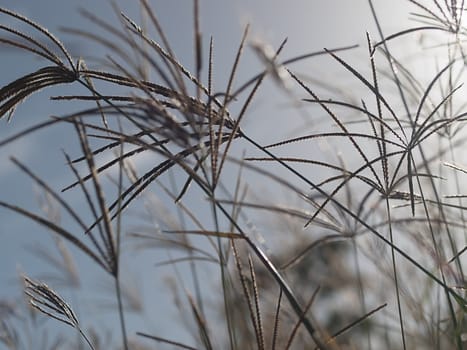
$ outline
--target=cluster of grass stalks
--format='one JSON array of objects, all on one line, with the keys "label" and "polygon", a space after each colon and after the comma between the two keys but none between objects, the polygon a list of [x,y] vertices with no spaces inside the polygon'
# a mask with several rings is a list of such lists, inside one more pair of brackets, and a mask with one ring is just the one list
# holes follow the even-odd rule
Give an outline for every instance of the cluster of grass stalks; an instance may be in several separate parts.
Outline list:
[{"label": "cluster of grass stalks", "polygon": [[[27,174],[42,192],[42,213],[31,212],[0,196],[0,206],[33,221],[51,232],[60,255],[59,263],[72,291],[82,273],[73,259],[76,251],[85,256],[98,273],[112,278],[118,321],[109,341],[103,329],[93,326],[85,313],[77,317],[71,304],[49,283],[22,275],[26,299],[33,309],[75,329],[78,336],[65,339],[58,334],[49,348],[132,349],[166,348],[193,349],[464,349],[466,341],[465,254],[467,241],[463,183],[467,170],[462,164],[466,107],[462,85],[467,61],[464,52],[463,1],[411,1],[415,26],[384,34],[373,1],[368,2],[379,32],[367,35],[366,47],[349,46],[329,48],[286,59],[286,39],[275,48],[250,39],[248,26],[234,49],[228,82],[224,86],[214,85],[214,39],[206,40],[200,29],[199,2],[193,0],[193,72],[177,56],[148,0],[139,1],[147,23],[140,24],[115,7],[121,22],[117,26],[89,12],[82,14],[100,30],[66,29],[68,33],[103,46],[109,53],[103,60],[74,59],[59,39],[34,21],[7,9],[0,9],[1,16],[18,22],[26,32],[0,24],[0,43],[40,57],[44,66],[0,88],[0,115],[15,123],[15,107],[35,93],[51,86],[79,85],[86,93],[51,97],[57,101],[79,101],[84,109],[65,115],[51,117],[0,142],[0,146],[16,142],[36,131],[56,125],[69,125],[70,138],[75,137],[80,149],[64,152],[68,171],[74,178],[66,188],[55,188],[18,159],[10,158],[19,171]],[[136,331],[129,321],[129,309],[158,308],[158,300],[145,303],[124,285],[126,260],[121,255],[128,242],[161,263],[140,266],[144,280],[153,279],[162,264],[174,272],[169,281],[181,319],[170,336],[149,332],[150,326]],[[288,138],[278,133],[275,144],[261,144],[261,137],[243,122],[265,80],[271,79],[293,108],[284,113],[321,121],[300,128],[300,133]],[[0,311],[0,341],[10,349],[28,348],[20,320],[37,317],[33,311],[20,312],[5,301]],[[341,93],[340,79],[320,84],[294,69],[294,63],[319,58],[337,66],[356,86],[352,95]],[[237,80],[246,49],[256,53],[265,69],[245,82]],[[417,48],[416,61],[434,67],[422,74],[391,49],[404,43]],[[364,71],[345,61],[345,53],[357,50],[366,53],[367,61]],[[126,231],[124,224],[136,211],[148,223]],[[85,205],[74,206],[65,195],[74,190]],[[281,200],[260,192],[258,182],[271,192],[283,193]],[[185,324],[192,340],[176,336]],[[169,252],[169,260],[161,262],[161,247]],[[300,154],[288,154],[295,145],[300,145]],[[64,212],[68,220],[59,221],[57,212]],[[167,315],[159,315],[155,322],[166,322]],[[263,132],[274,133],[266,121]],[[331,86],[335,89],[329,96],[322,93]],[[182,275],[180,265],[189,266]],[[268,118],[254,112],[256,119]],[[425,43],[416,39],[423,35]]]}]

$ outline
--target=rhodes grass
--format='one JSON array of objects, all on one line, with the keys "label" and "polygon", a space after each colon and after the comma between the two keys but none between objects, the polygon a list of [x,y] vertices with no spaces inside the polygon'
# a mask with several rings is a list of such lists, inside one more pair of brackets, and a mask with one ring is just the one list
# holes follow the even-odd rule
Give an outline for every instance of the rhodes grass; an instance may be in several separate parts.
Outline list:
[{"label": "rhodes grass", "polygon": [[[216,81],[215,37],[201,32],[201,10],[198,0],[185,4],[192,7],[192,58],[179,59],[150,2],[140,0],[141,24],[114,6],[118,21],[112,22],[85,9],[80,13],[97,29],[63,28],[66,33],[101,46],[108,55],[75,59],[60,40],[41,25],[13,11],[0,7],[1,17],[18,26],[0,25],[0,44],[40,58],[41,67],[12,81],[0,88],[0,116],[14,124],[16,107],[38,91],[76,85],[84,93],[52,95],[52,101],[84,106],[65,115],[49,117],[0,141],[0,146],[18,142],[40,130],[64,124],[78,147],[63,151],[66,166],[58,171],[71,175],[68,187],[58,189],[15,156],[10,162],[40,189],[39,214],[13,203],[15,198],[0,197],[1,210],[15,212],[49,231],[55,246],[30,251],[59,268],[66,282],[61,288],[21,273],[27,307],[3,302],[0,312],[0,339],[7,349],[27,349],[34,335],[46,340],[46,330],[25,331],[24,323],[34,324],[37,312],[71,327],[76,333],[55,332],[43,348],[83,349],[150,349],[154,348],[209,349],[464,349],[467,337],[465,279],[467,241],[463,181],[467,174],[463,157],[466,108],[463,80],[466,73],[464,1],[411,1],[413,26],[388,34],[379,21],[377,1],[367,1],[377,33],[367,33],[365,45],[334,46],[287,59],[287,39],[275,47],[251,37],[249,25],[232,48],[232,60],[223,86]],[[101,294],[114,300],[110,313],[117,315],[118,323],[94,324],[89,312],[75,313],[73,304],[58,289],[87,294],[78,280],[88,275],[109,277],[113,284]],[[285,113],[305,120],[296,135],[284,135],[252,106],[269,80],[291,107]],[[178,317],[170,337],[153,330],[172,316],[160,313],[160,303],[135,291],[129,283],[129,265],[136,266],[141,284],[158,278],[161,267],[170,273],[150,294],[169,288]],[[318,73],[300,71],[295,64],[325,60],[339,69],[339,77],[323,81]],[[263,67],[250,79],[239,79],[248,54],[255,54]],[[345,56],[356,51],[365,55],[363,69]],[[253,114],[262,132],[254,132],[246,121]],[[403,56],[398,48],[409,44],[414,57]],[[92,269],[82,269],[75,256],[86,259]],[[275,142],[263,143],[265,133]],[[272,98],[264,103],[276,106]]]}]

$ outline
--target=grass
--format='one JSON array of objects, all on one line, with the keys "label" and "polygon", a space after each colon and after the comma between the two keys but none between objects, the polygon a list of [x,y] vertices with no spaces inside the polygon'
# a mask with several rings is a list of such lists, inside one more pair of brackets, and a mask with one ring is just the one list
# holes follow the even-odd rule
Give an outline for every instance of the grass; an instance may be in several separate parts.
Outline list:
[{"label": "grass", "polygon": [[[76,156],[63,152],[72,181],[64,189],[56,188],[16,158],[10,161],[42,191],[42,214],[15,205],[10,198],[0,198],[0,207],[23,216],[50,231],[59,253],[58,261],[49,251],[34,251],[60,267],[72,292],[79,291],[74,281],[86,273],[73,261],[76,253],[87,257],[98,275],[110,277],[114,296],[118,327],[111,332],[111,348],[144,349],[159,346],[184,349],[314,349],[464,349],[466,336],[465,255],[467,241],[463,181],[467,169],[462,165],[463,129],[466,113],[462,84],[465,72],[463,1],[410,1],[416,26],[385,35],[372,0],[368,3],[379,32],[367,35],[366,47],[351,45],[322,50],[286,59],[287,39],[274,48],[251,38],[248,25],[239,40],[225,87],[214,86],[216,37],[206,40],[200,30],[200,5],[193,0],[193,68],[191,72],[177,56],[150,3],[139,1],[145,23],[140,24],[115,7],[120,23],[116,26],[87,10],[82,13],[98,30],[66,28],[66,32],[102,46],[111,53],[100,59],[73,58],[61,41],[44,27],[13,11],[0,9],[3,16],[17,21],[28,33],[2,24],[0,42],[41,58],[44,66],[0,88],[0,115],[14,122],[17,105],[44,88],[77,85],[87,93],[52,96],[52,101],[78,101],[84,109],[61,116],[53,116],[0,142],[0,147],[15,142],[39,130],[67,124],[70,136],[77,139]],[[129,261],[123,254],[130,247],[160,260],[156,267],[142,259],[134,259],[143,282],[155,277],[164,265],[174,276],[165,281],[181,318],[173,327],[180,340],[149,332],[150,327],[136,330],[131,320],[140,316],[145,325],[142,309],[156,306],[159,300],[146,300],[125,283]],[[77,317],[71,304],[49,284],[23,274],[26,301],[37,311],[76,329],[77,337],[57,338],[48,348],[105,348],[105,327],[90,326],[93,317],[85,313]],[[264,133],[276,132],[265,116],[253,111],[252,104],[269,78],[292,107],[286,113],[320,121],[304,125],[295,136],[272,135],[275,143],[265,144],[249,128],[246,118],[255,115]],[[11,308],[4,302],[0,339],[8,349],[28,348],[21,323],[37,314]],[[320,58],[339,66],[343,76],[321,83],[293,67],[298,62]],[[405,41],[418,48],[415,62],[434,62],[435,72],[430,78],[407,58],[397,56],[392,48]],[[244,56],[249,49],[256,54],[265,68],[247,81],[238,81]],[[368,69],[363,70],[345,58],[348,51],[365,51]],[[283,194],[283,202],[257,188],[259,182],[272,192]],[[351,79],[355,87],[352,94],[344,93],[346,79]],[[66,195],[72,191],[82,198],[78,207]],[[134,213],[139,216],[138,226],[127,230],[125,224],[134,221]],[[184,341],[183,331],[191,333],[190,344]],[[415,36],[422,33],[427,43],[417,42]],[[65,213],[68,220],[59,221],[57,212]]]}]

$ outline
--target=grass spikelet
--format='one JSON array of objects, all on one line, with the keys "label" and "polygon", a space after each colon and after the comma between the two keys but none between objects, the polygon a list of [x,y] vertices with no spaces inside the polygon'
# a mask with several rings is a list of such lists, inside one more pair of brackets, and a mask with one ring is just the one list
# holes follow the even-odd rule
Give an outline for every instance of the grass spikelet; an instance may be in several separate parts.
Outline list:
[{"label": "grass spikelet", "polygon": [[80,327],[79,321],[71,307],[64,301],[62,297],[49,287],[47,284],[35,281],[26,276],[23,276],[25,287],[25,294],[28,296],[30,305],[35,309],[44,314],[61,322],[70,326],[78,331],[90,348],[94,350],[93,346]]}]

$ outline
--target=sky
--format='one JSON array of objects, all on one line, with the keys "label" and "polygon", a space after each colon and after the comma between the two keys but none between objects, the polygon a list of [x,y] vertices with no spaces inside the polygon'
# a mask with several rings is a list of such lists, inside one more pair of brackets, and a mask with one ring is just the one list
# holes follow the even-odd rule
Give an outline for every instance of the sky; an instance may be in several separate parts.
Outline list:
[{"label": "sky", "polygon": [[[206,49],[210,35],[214,40],[215,83],[225,87],[227,75],[244,28],[247,23],[251,24],[250,39],[275,47],[287,37],[288,41],[283,54],[285,58],[329,48],[358,44],[360,48],[353,53],[345,54],[348,59],[366,64],[366,30],[374,37],[378,37],[367,0],[300,0],[290,1],[270,0],[200,1],[202,30]],[[55,127],[48,130],[38,132],[2,147],[0,151],[0,199],[38,212],[38,192],[29,178],[10,162],[9,157],[14,156],[59,190],[69,183],[71,175],[62,171],[65,162],[61,149],[76,150],[76,140],[69,140],[66,127]],[[106,54],[102,48],[63,32],[63,27],[91,29],[95,27],[79,13],[78,9],[83,8],[116,24],[116,20],[108,1],[82,0],[59,1],[55,0],[20,0],[14,1],[0,0],[0,6],[16,11],[43,25],[60,38],[69,49],[74,58]],[[19,286],[17,275],[20,270],[34,276],[40,276],[48,268],[35,256],[31,254],[32,247],[45,246],[53,243],[45,231],[27,220],[4,209],[0,209],[0,299],[14,299],[18,296]],[[192,26],[192,2],[185,0],[150,1],[178,57],[190,67],[193,63]],[[60,93],[60,89],[50,89],[32,97],[19,106],[11,122],[0,120],[0,141],[52,115],[62,115],[80,107],[72,104],[48,102],[48,97]],[[40,61],[18,50],[0,46],[0,87],[42,65]],[[392,1],[374,0],[375,6],[385,32],[390,33],[407,24],[407,2],[402,0]],[[291,128],[280,116],[281,105],[263,103],[272,84],[269,85],[252,109],[270,115],[273,125]],[[304,63],[297,65],[305,72],[332,80],[339,71],[331,61],[317,60],[321,65]],[[251,50],[245,56],[239,78],[246,80],[261,70],[261,63]],[[122,10],[137,22],[141,19],[135,1],[119,1]],[[24,30],[24,26],[1,14],[0,23]],[[247,126],[254,134],[260,128],[255,118],[247,120]],[[160,288],[157,299],[167,297],[170,292],[167,288]],[[170,323],[154,328],[160,332],[170,332],[171,327]],[[78,256],[77,260],[80,265],[89,268],[89,262]],[[262,136],[265,143],[270,141],[270,132]],[[162,306],[161,314],[170,313]],[[67,88],[67,92],[75,91]]]}]

